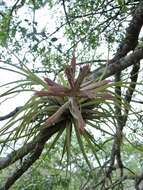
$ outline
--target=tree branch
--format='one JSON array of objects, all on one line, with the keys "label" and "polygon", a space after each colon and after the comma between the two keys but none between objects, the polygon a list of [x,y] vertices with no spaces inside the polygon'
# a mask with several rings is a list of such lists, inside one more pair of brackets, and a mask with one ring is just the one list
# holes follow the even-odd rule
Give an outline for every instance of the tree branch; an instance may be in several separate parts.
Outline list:
[{"label": "tree branch", "polygon": [[103,77],[103,79],[104,79],[113,75],[127,68],[132,65],[136,64],[138,62],[142,59],[143,59],[143,47],[141,47],[137,49],[132,53],[130,54],[125,57],[115,61],[115,62],[112,63],[107,65],[106,69],[106,71],[104,66],[103,68],[103,66],[95,70],[90,74],[89,79],[90,80],[95,80],[99,78],[103,73],[105,73]]},{"label": "tree branch", "polygon": [[[143,1],[141,1],[135,12],[135,13],[131,21],[129,26],[126,31],[126,35],[124,39],[120,45],[114,57],[109,62],[106,69],[99,69],[94,71],[91,76],[92,79],[96,81],[97,77],[103,75],[103,73],[105,73],[103,77],[104,78],[108,77],[114,74],[116,74],[115,81],[117,82],[121,80],[120,77],[121,71],[126,68],[130,66],[130,65],[134,65],[139,62],[143,57],[141,54],[143,54],[143,48],[135,49],[138,43],[138,38],[141,28],[143,24]],[[120,147],[122,140],[122,130],[125,125],[126,121],[126,120],[122,121],[121,106],[121,102],[118,108],[116,105],[115,107],[117,118],[117,124],[116,133],[112,147],[112,149],[110,163],[109,169],[107,170],[106,175],[109,179],[110,177],[111,172],[112,174],[113,166],[115,161],[115,157],[116,157],[118,165],[121,171],[121,176],[123,176],[123,166],[121,156],[121,152]],[[132,91],[130,90],[126,96],[127,101],[130,103],[131,99],[135,86],[131,86],[133,87]],[[115,87],[115,93],[119,96],[117,97],[121,97],[121,88]],[[129,55],[127,55],[131,50],[135,50],[134,52]],[[133,78],[132,74],[134,73],[134,72],[130,74],[133,80]],[[134,67],[136,66],[133,66],[134,70],[138,69]],[[105,182],[105,180],[104,179],[103,182],[103,186]],[[137,75],[135,78],[137,81]]]},{"label": "tree branch", "polygon": [[28,169],[40,156],[44,147],[45,142],[44,142],[40,144],[37,144],[32,154],[27,158],[26,157],[22,165],[17,169],[15,171],[12,175],[8,177],[5,183],[0,189],[1,190],[7,190],[14,184],[16,180],[20,178]]},{"label": "tree branch", "polygon": [[[132,97],[133,94],[136,86],[137,78],[138,80],[138,75],[140,67],[140,63],[139,62],[134,65],[133,66],[131,73],[131,78],[130,76],[131,80],[130,84],[126,92],[125,101],[128,103],[126,104],[130,104]],[[129,110],[126,106],[125,110],[124,117],[123,121],[124,119],[124,123],[126,123],[126,122],[128,115]]]},{"label": "tree branch", "polygon": [[22,107],[21,105],[20,107],[16,107],[13,111],[4,116],[2,116],[0,117],[0,121],[2,121],[8,119],[16,114]]},{"label": "tree branch", "polygon": [[111,61],[111,63],[112,63],[124,56],[127,55],[128,51],[129,53],[130,51],[135,49],[138,43],[138,37],[140,33],[142,25],[143,25],[143,1],[140,1],[139,5],[138,5],[136,10],[130,23],[128,28],[126,30],[126,35],[124,39],[120,45],[114,57]]},{"label": "tree branch", "polygon": [[41,142],[42,141],[46,141],[62,127],[63,127],[63,122],[60,122],[60,124],[56,125],[46,128],[41,129],[40,133],[30,142],[24,145],[20,148],[19,149],[14,151],[9,154],[4,158],[0,159],[0,170],[1,170],[7,167],[15,162],[20,159],[21,159],[28,154],[35,148],[36,144]]},{"label": "tree branch", "polygon": [[[123,60],[119,60],[128,54],[131,50],[134,50],[138,43],[138,37],[141,30],[141,28],[143,24],[143,1],[140,1],[139,5],[138,5],[136,10],[130,23],[128,28],[126,30],[126,35],[124,39],[120,45],[114,57],[109,62],[109,64],[107,68],[106,73],[104,68],[99,68],[98,71],[96,70],[91,74],[91,78],[94,79],[96,79],[98,76],[103,74],[103,70],[105,72],[104,78],[105,78],[119,72],[133,64],[134,64],[141,60],[143,57],[140,57],[140,58],[137,62],[136,57],[134,62],[127,60],[131,63],[127,63],[126,59],[125,61],[125,65],[123,64]],[[121,64],[122,66],[117,67],[116,64]],[[137,53],[136,51],[135,55]],[[134,58],[133,56],[132,58]],[[115,68],[112,68],[113,67]]]}]

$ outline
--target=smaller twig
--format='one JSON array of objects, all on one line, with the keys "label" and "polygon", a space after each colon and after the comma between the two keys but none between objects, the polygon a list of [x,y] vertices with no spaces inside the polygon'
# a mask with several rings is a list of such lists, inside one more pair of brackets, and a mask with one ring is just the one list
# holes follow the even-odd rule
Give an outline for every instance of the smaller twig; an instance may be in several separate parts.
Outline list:
[{"label": "smaller twig", "polygon": [[131,100],[131,102],[142,104],[143,104],[143,101],[139,100]]},{"label": "smaller twig", "polygon": [[[131,72],[131,78],[130,76],[131,82],[126,92],[125,101],[128,103],[126,104],[130,104],[130,103],[132,99],[132,97],[136,87],[136,84],[138,77],[140,67],[140,63],[136,63],[135,66],[134,64]],[[125,108],[124,118],[124,122],[125,124],[128,116],[129,109],[127,108]]]},{"label": "smaller twig", "polygon": [[135,185],[135,189],[138,190],[143,190],[139,188],[140,183],[143,181],[143,173],[142,173],[138,176],[136,176]]},{"label": "smaller twig", "polygon": [[22,107],[23,106],[18,106],[20,107],[17,107],[11,112],[4,116],[2,116],[0,117],[0,121],[2,121],[8,119],[16,114]]},{"label": "smaller twig", "polygon": [[87,61],[89,60],[81,62],[77,62],[77,65],[80,65],[94,63],[100,63],[105,62],[106,64],[107,60],[105,59],[94,59],[96,60],[92,59],[94,60],[91,60]]},{"label": "smaller twig", "polygon": [[124,180],[130,180],[128,179],[133,180],[134,180],[134,177],[123,176],[121,177],[114,182],[108,187],[105,189],[107,190],[115,188],[116,186],[122,184],[122,182],[126,181]]},{"label": "smaller twig", "polygon": [[13,5],[11,10],[9,16],[7,27],[7,34],[9,35],[10,26],[12,15],[14,11],[17,7],[17,3],[18,4],[20,0],[17,0],[14,5]]},{"label": "smaller twig", "polygon": [[74,36],[75,34],[71,25],[71,23],[68,16],[66,9],[65,0],[62,0],[63,7],[66,18],[68,24],[73,34]]}]

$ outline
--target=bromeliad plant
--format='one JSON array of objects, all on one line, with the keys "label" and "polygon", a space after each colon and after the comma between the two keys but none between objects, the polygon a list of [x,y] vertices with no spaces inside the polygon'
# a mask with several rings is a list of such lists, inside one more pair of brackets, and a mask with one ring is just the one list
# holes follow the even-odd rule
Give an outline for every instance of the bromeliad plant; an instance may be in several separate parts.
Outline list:
[{"label": "bromeliad plant", "polygon": [[[94,81],[86,81],[86,77],[90,74],[90,69],[89,65],[86,65],[81,68],[80,69],[78,74],[76,78],[76,59],[74,54],[70,65],[65,67],[65,74],[67,79],[63,80],[63,85],[55,82],[48,78],[44,78],[44,79],[48,86],[47,90],[36,91],[35,95],[39,97],[47,97],[52,100],[51,107],[58,106],[54,113],[53,112],[49,113],[43,125],[44,129],[64,121],[65,126],[58,133],[50,147],[50,149],[54,147],[60,136],[62,136],[64,128],[66,132],[65,139],[65,145],[64,143],[62,158],[65,153],[67,153],[67,161],[69,161],[70,155],[70,149],[72,138],[73,128],[75,129],[76,137],[82,153],[89,167],[90,167],[90,162],[88,161],[88,157],[85,152],[82,137],[87,142],[100,166],[100,162],[96,153],[97,149],[102,149],[95,141],[93,137],[86,128],[86,122],[88,125],[96,128],[96,124],[91,122],[99,121],[102,117],[106,118],[107,117],[112,117],[111,113],[106,110],[106,108],[102,108],[101,104],[107,103],[108,100],[113,101],[115,100],[114,96],[107,89],[111,84],[109,86],[110,80],[104,80],[96,82]],[[97,110],[100,109],[101,111]]]},{"label": "bromeliad plant", "polygon": [[[46,78],[44,79],[46,82],[48,86],[48,90],[46,91],[43,90],[36,92],[36,95],[40,97],[46,96],[51,97],[51,96],[59,98],[55,98],[55,101],[58,101],[59,104],[62,104],[58,110],[52,115],[47,119],[44,125],[47,127],[53,125],[59,121],[61,119],[62,115],[68,111],[68,121],[70,117],[70,120],[77,130],[81,133],[85,132],[85,120],[88,119],[89,111],[92,119],[96,119],[97,115],[91,113],[91,109],[92,111],[97,106],[94,101],[93,105],[90,107],[90,110],[87,109],[88,106],[84,106],[84,103],[88,104],[88,101],[95,100],[96,102],[96,98],[98,101],[103,99],[108,100],[112,100],[114,99],[111,93],[107,92],[106,87],[107,89],[106,83],[107,85],[110,81],[109,80],[105,80],[97,82],[84,82],[85,78],[87,77],[90,72],[90,68],[89,65],[86,65],[81,68],[77,77],[76,79],[75,75],[76,77],[76,59],[74,54],[71,63],[71,65],[67,66],[65,70],[65,74],[68,81],[68,83],[66,87],[51,80],[52,79]],[[85,117],[85,113],[87,114],[87,118]],[[94,106],[95,103],[96,106]]]},{"label": "bromeliad plant", "polygon": [[[56,126],[60,126],[57,135],[52,137],[49,143],[49,151],[55,146],[59,139],[61,137],[65,138],[64,142],[62,158],[67,153],[67,161],[69,161],[70,157],[72,141],[72,136],[76,134],[77,141],[87,164],[91,166],[84,148],[84,142],[86,141],[100,166],[100,161],[97,155],[97,151],[103,149],[95,140],[94,135],[91,134],[92,132],[91,128],[99,130],[111,136],[114,133],[110,130],[102,128],[101,124],[110,128],[109,123],[114,123],[113,112],[113,105],[115,102],[115,98],[113,93],[108,89],[113,85],[110,80],[94,81],[86,81],[90,72],[90,68],[88,64],[80,68],[79,72],[76,71],[76,59],[74,54],[70,65],[66,66],[65,73],[66,79],[62,75],[61,83],[59,84],[47,77],[42,80],[28,69],[24,64],[22,67],[11,65],[15,69],[5,69],[7,70],[15,72],[25,77],[25,79],[10,83],[12,85],[16,83],[16,86],[5,92],[0,95],[2,97],[25,91],[29,91],[34,90],[34,94],[22,108],[7,122],[5,126],[0,129],[1,142],[2,148],[6,147],[8,143],[10,144],[14,143],[15,147],[19,141],[20,142],[28,147],[30,142],[30,146],[34,147],[37,143],[42,141],[41,136],[42,131],[44,134],[45,144],[46,142],[46,135],[51,137],[48,132],[44,132],[46,128],[51,130],[51,127],[56,128]],[[43,89],[35,92],[33,87],[41,85]],[[22,154],[25,155],[29,152]]]}]

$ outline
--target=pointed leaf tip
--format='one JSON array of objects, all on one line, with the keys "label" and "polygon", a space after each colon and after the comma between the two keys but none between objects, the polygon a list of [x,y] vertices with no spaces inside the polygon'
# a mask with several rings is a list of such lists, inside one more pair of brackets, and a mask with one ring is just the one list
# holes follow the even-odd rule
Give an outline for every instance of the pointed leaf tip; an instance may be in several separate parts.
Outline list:
[{"label": "pointed leaf tip", "polygon": [[65,73],[71,88],[74,88],[74,76],[73,72],[71,68],[72,67],[68,65],[67,67],[66,65],[65,72]]},{"label": "pointed leaf tip", "polygon": [[45,82],[50,86],[54,86],[58,84],[56,83],[49,78],[48,77],[44,77]]},{"label": "pointed leaf tip", "polygon": [[73,74],[73,77],[75,77],[76,65],[76,60],[75,53],[73,53],[73,56],[71,62],[71,66]]}]

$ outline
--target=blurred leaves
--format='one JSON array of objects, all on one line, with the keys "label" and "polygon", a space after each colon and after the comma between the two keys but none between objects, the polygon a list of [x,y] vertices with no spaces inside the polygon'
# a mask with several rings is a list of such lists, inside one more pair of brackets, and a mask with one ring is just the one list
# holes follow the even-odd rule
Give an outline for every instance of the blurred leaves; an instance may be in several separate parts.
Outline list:
[{"label": "blurred leaves", "polygon": [[[1,46],[5,46],[6,44],[7,39],[9,35],[9,19],[10,21],[9,14],[9,9],[7,12],[3,14],[2,18],[0,20],[0,44]],[[14,31],[12,32],[13,34],[14,36]]]}]

